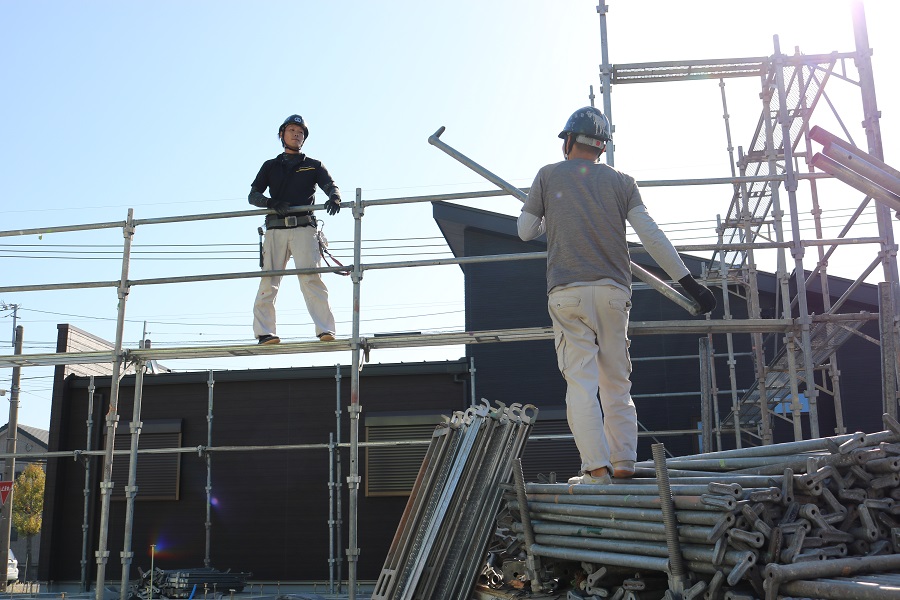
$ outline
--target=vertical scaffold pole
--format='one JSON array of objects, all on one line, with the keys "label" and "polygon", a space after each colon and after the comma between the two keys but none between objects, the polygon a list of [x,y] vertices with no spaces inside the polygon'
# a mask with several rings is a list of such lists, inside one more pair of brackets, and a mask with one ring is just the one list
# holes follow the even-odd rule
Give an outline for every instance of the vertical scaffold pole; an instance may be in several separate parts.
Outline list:
[{"label": "vertical scaffold pole", "polygon": [[209,449],[212,445],[213,410],[214,396],[214,387],[215,383],[213,370],[209,370],[208,375],[208,399],[207,428],[207,447],[204,452],[207,472],[206,495],[205,549],[204,562],[204,567],[211,568],[211,508],[212,504],[211,463],[211,455]]},{"label": "vertical scaffold pole", "polygon": [[699,347],[700,379],[700,404],[702,452],[711,452],[713,447],[712,442],[713,435],[712,420],[712,404],[717,398],[710,399],[713,393],[710,383],[710,372],[715,366],[711,364],[710,341],[708,337],[698,337]]},{"label": "vertical scaffold pole", "polygon": [[[85,471],[83,495],[84,497],[82,531],[81,583],[81,592],[89,591],[88,580],[88,570],[89,524],[89,513],[91,490],[91,466],[92,460],[90,456],[84,456],[82,460]],[[88,452],[93,449],[93,429],[94,421],[93,417],[94,407],[95,385],[94,376],[92,375],[89,382],[88,391],[86,430],[87,431],[85,448]]]},{"label": "vertical scaffold pole", "polygon": [[[606,17],[608,10],[605,0],[600,0],[596,9],[600,18],[601,48],[602,63],[600,64],[601,91],[603,99],[603,112],[609,121],[611,128],[611,133],[614,133],[615,129],[612,118],[611,109],[611,76],[612,68],[609,62]],[[606,157],[607,165],[614,166],[614,143],[611,139],[607,144],[605,153]]]},{"label": "vertical scaffold pole", "polygon": [[[752,249],[737,251],[743,256],[740,264],[746,271],[748,278],[747,307],[750,318],[759,318],[759,305],[755,263]],[[738,233],[742,242],[753,242],[749,218],[747,186],[742,183],[733,185],[736,201],[734,217],[738,220]],[[736,362],[733,352],[733,342],[732,333],[727,333],[732,406],[735,416],[735,424],[736,448],[741,448],[741,433],[739,423],[740,401],[737,394]],[[730,126],[730,118],[725,90],[725,80],[720,78],[719,82],[730,167],[732,178],[737,176],[735,157]],[[728,223],[719,223],[718,231],[719,241],[723,248],[720,252],[720,271],[723,276],[722,284],[724,311],[724,318],[731,318],[728,291],[726,251],[724,249],[724,231]],[[760,393],[760,406],[766,407],[765,376],[758,375],[766,369],[762,358],[762,335],[758,333],[751,333],[752,347],[760,349],[754,358],[755,362]],[[767,411],[761,409],[760,434],[764,444],[772,444],[771,429],[769,425]],[[742,151],[738,148],[739,162],[742,176],[746,174],[746,166]],[[717,441],[721,450],[721,433],[717,431]],[[717,417],[717,427],[722,426]],[[716,396],[716,407],[718,407],[718,396]]]},{"label": "vertical scaffold pole", "polygon": [[335,364],[336,432],[329,434],[329,540],[329,593],[334,594],[339,590],[341,576],[339,568],[337,572],[337,587],[336,582],[335,567],[340,564],[341,530],[339,526],[340,520],[340,496],[341,492],[340,451],[341,385],[341,364]]},{"label": "vertical scaffold pole", "polygon": [[[766,388],[767,370],[762,336],[759,332],[751,334],[757,387],[759,393],[758,404],[760,408],[760,432],[763,444],[767,445],[773,442],[772,431],[769,418],[767,392]],[[746,252],[746,272],[748,285],[747,302],[748,317],[757,319],[761,317],[757,271],[754,250],[750,247]],[[754,241],[750,208],[749,192],[746,183],[740,183],[741,203],[740,218],[743,234],[742,241],[748,242]],[[738,153],[740,168],[740,176],[747,176],[747,165],[743,148],[739,146]],[[741,435],[737,413],[735,417],[736,432],[736,448],[742,448]]]},{"label": "vertical scaffold pole", "polygon": [[[762,76],[762,93],[765,134],[765,149],[769,175],[774,176],[778,175],[778,150],[775,146],[774,135],[774,126],[772,122],[772,96],[777,90],[775,81],[770,81],[765,72]],[[797,341],[795,331],[785,333],[786,354],[788,363],[792,418],[795,440],[803,439],[801,410],[795,350]],[[789,280],[786,270],[786,258],[784,248],[777,248],[776,270],[782,307],[782,317],[786,319],[792,318],[790,297]],[[780,243],[784,242],[783,220],[784,214],[780,202],[779,184],[769,181],[772,204],[772,213],[776,242]],[[776,71],[781,68],[781,63],[769,66]],[[761,406],[761,411],[768,412],[768,406]]]},{"label": "vertical scaffold pole", "polygon": [[[872,51],[869,45],[864,6],[862,0],[855,0],[852,6],[855,45],[857,55],[855,61],[859,74],[864,116],[863,125],[866,130],[868,153],[880,160],[884,161],[884,157],[880,124],[880,112],[877,106],[871,57]],[[900,282],[896,255],[897,249],[894,239],[893,226],[890,209],[881,202],[876,202],[876,211],[879,233],[882,242],[881,255],[885,282],[889,284],[891,298],[887,303],[893,306],[894,314],[890,316],[891,320],[897,317],[897,312],[900,308],[898,289]],[[900,342],[895,328],[890,328],[894,338],[886,345],[882,343],[882,354],[887,350],[890,354],[883,357],[883,364],[892,364],[896,370],[898,363],[897,353]],[[897,388],[886,392],[885,403],[891,398],[896,405]],[[897,385],[897,377],[893,376],[894,384]]]},{"label": "vertical scaffold pole", "polygon": [[878,283],[879,297],[879,321],[881,344],[883,396],[883,412],[896,420],[898,413],[898,399],[897,388],[898,378],[896,361],[895,357],[897,350],[895,346],[897,324],[894,315],[893,296],[889,282]]},{"label": "vertical scaffold pole", "polygon": [[359,553],[357,524],[359,477],[359,421],[361,409],[359,398],[361,359],[360,320],[360,285],[363,275],[361,265],[361,222],[364,212],[361,188],[356,188],[356,201],[353,208],[354,223],[354,265],[351,273],[353,288],[352,334],[351,346],[352,354],[351,387],[349,412],[350,422],[350,471],[347,479],[349,492],[348,537],[347,555],[348,559],[348,600],[355,600],[356,596],[358,557]]},{"label": "vertical scaffold pole", "polygon": [[130,426],[131,441],[130,446],[128,480],[125,487],[126,505],[126,513],[123,549],[120,554],[122,566],[120,594],[120,600],[127,600],[129,592],[130,567],[132,563],[134,554],[132,550],[135,500],[138,490],[136,483],[136,474],[140,434],[142,429],[141,408],[143,381],[146,364],[144,361],[138,361],[135,366],[136,370],[136,375],[133,400],[132,420]]},{"label": "vertical scaffold pole", "polygon": [[342,440],[341,433],[341,417],[342,413],[341,400],[341,366],[339,363],[336,367],[336,427],[335,444],[336,472],[335,477],[336,485],[335,489],[336,495],[335,507],[336,515],[336,544],[335,549],[337,589],[337,593],[341,593],[342,587],[342,569],[343,561],[340,549],[342,542],[342,526],[343,522],[342,505],[342,488],[340,483],[342,476],[342,462],[340,445]]},{"label": "vertical scaffold pole", "polygon": [[[880,124],[880,112],[877,105],[871,57],[872,53],[869,43],[863,1],[856,0],[853,5],[854,35],[857,55],[855,60],[859,75],[864,115],[863,125],[866,133],[868,153],[883,161],[884,157]],[[876,203],[876,211],[878,219],[879,233],[883,241],[885,253],[883,260],[885,281],[891,282],[895,297],[895,309],[896,305],[898,278],[898,269],[890,209],[882,203]]]},{"label": "vertical scaffold pole", "polygon": [[100,527],[98,545],[96,553],[97,571],[95,590],[96,600],[104,600],[106,566],[109,554],[108,545],[110,503],[113,484],[112,479],[115,434],[118,421],[118,397],[123,364],[122,349],[126,302],[129,289],[128,280],[131,247],[134,234],[133,209],[129,209],[123,231],[124,241],[123,256],[121,277],[117,291],[118,299],[118,307],[109,406],[106,418],[107,435],[103,466],[103,478],[100,485],[101,501]]},{"label": "vertical scaffold pole", "polygon": [[475,406],[477,401],[477,397],[475,385],[475,375],[476,371],[475,364],[475,358],[470,356],[469,363],[469,384],[470,402],[470,406]]},{"label": "vertical scaffold pole", "polygon": [[334,572],[335,562],[335,511],[334,509],[336,480],[335,479],[335,452],[334,433],[329,433],[329,479],[328,483],[329,493],[329,517],[328,522],[329,528],[329,594],[335,594],[335,576]]},{"label": "vertical scaffold pole", "polygon": [[811,334],[810,329],[812,320],[809,314],[806,293],[806,279],[803,263],[805,251],[801,239],[797,199],[796,195],[798,184],[793,155],[793,142],[791,136],[791,119],[788,113],[784,76],[785,60],[781,52],[779,39],[777,34],[774,38],[775,54],[775,76],[779,102],[778,112],[782,133],[782,145],[785,175],[785,187],[788,197],[792,235],[792,244],[791,251],[795,261],[794,272],[798,302],[804,377],[806,384],[806,393],[809,409],[810,435],[812,439],[820,438],[817,402],[818,391],[816,387],[811,345]]}]

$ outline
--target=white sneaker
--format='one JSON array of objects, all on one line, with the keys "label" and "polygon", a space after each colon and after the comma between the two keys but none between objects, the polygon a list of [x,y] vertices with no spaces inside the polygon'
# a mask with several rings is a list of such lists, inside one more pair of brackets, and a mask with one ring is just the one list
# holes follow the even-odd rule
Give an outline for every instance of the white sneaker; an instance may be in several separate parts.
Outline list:
[{"label": "white sneaker", "polygon": [[589,473],[583,473],[582,475],[569,478],[568,483],[571,485],[583,484],[592,485],[608,485],[612,483],[609,473],[608,472],[600,476],[594,476]]}]

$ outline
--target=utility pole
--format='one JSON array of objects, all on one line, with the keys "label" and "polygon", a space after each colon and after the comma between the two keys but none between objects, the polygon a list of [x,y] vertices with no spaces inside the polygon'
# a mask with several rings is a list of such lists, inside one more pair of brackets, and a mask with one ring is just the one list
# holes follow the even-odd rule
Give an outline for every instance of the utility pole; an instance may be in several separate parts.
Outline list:
[{"label": "utility pole", "polygon": [[[10,398],[9,417],[7,431],[5,452],[9,454],[15,454],[17,443],[18,415],[18,406],[20,387],[20,377],[21,367],[17,366],[13,368]],[[8,556],[10,541],[13,495],[11,488],[0,511],[0,557]],[[15,482],[15,457],[7,457],[4,461],[2,482]],[[15,354],[19,356],[22,352],[23,326],[17,326],[14,332],[14,338]],[[7,577],[0,577],[0,591],[7,592]]]},{"label": "utility pole", "polygon": [[15,339],[17,323],[17,311],[20,305],[16,304],[7,304],[4,302],[0,301],[0,309],[5,310],[12,310],[12,318],[13,316],[12,329],[13,333],[12,346],[15,347],[16,343]]}]

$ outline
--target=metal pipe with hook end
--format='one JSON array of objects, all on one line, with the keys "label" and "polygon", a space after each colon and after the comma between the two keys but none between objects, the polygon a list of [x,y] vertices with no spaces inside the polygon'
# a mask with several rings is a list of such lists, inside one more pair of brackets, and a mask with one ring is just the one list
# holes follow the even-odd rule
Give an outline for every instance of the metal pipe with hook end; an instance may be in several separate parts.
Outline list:
[{"label": "metal pipe with hook end", "polygon": [[[428,138],[428,142],[491,182],[523,202],[527,199],[527,195],[522,191],[440,140],[440,135],[446,130],[442,125],[433,135]],[[630,263],[632,274],[695,316],[701,314],[700,305],[686,297],[648,271],[631,261]]]}]

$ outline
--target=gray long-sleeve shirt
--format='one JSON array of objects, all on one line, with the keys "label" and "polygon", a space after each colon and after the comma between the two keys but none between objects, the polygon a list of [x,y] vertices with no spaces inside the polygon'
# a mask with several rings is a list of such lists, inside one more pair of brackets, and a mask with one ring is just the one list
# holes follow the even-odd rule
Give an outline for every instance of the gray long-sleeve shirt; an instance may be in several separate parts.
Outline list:
[{"label": "gray long-sleeve shirt", "polygon": [[639,189],[633,178],[609,166],[581,159],[573,159],[545,166],[537,174],[519,220],[519,236],[527,240],[540,235],[542,223],[546,229],[548,244],[547,290],[560,286],[606,280],[629,290],[631,281],[630,258],[626,237],[626,220],[631,224],[650,254],[673,279],[678,279],[690,273],[672,245],[647,212],[642,202]]}]

